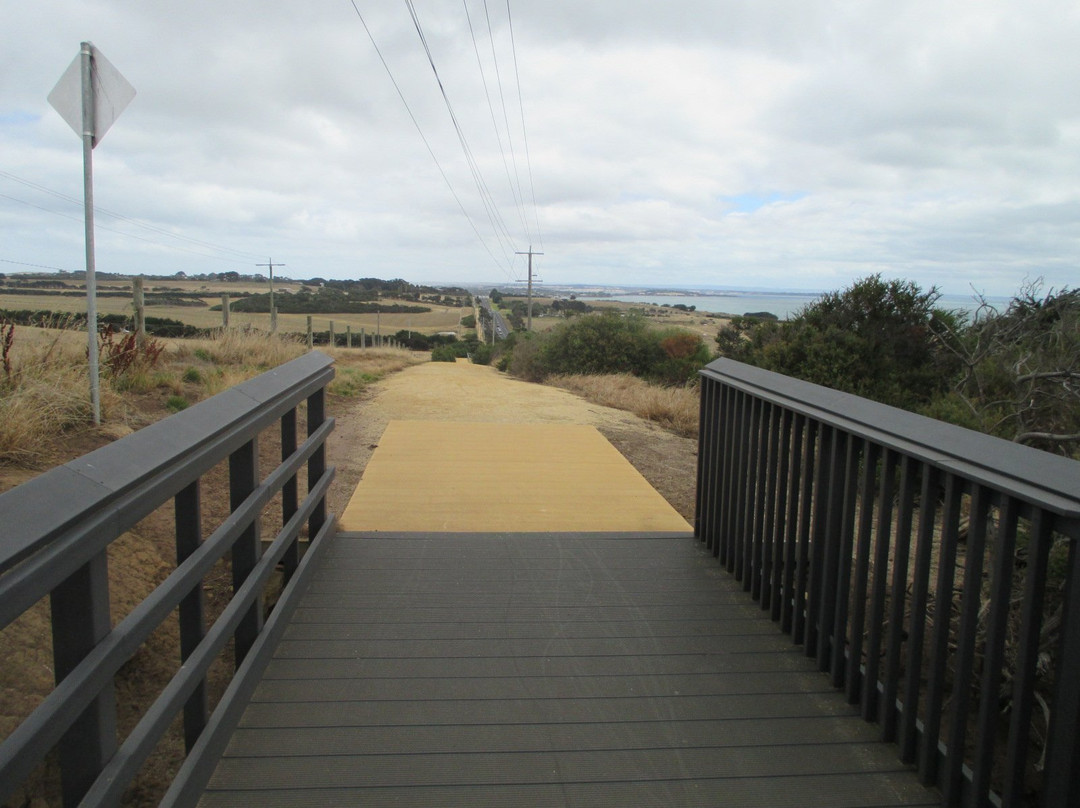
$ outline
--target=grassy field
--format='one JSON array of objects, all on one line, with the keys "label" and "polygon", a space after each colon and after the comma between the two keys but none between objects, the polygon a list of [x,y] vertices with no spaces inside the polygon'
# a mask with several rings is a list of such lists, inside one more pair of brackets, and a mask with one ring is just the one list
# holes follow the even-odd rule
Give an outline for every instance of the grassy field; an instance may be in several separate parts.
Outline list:
[{"label": "grassy field", "polygon": [[[370,334],[380,332],[387,336],[403,329],[428,334],[451,331],[463,334],[465,329],[460,326],[460,317],[472,313],[472,309],[441,306],[424,303],[432,311],[422,314],[313,314],[313,328],[317,331],[327,331],[332,320],[337,333],[344,333],[348,326],[357,334],[363,328]],[[227,293],[233,295],[244,292],[267,293],[267,284],[211,282],[145,278],[146,293],[176,290],[199,294],[206,306],[146,305],[147,316],[173,319],[201,328],[214,328],[222,325],[222,313],[209,308],[221,304],[221,295]],[[85,311],[85,298],[50,295],[22,295],[4,294],[0,289],[0,309],[21,310],[47,310],[76,313]],[[132,314],[133,306],[131,298],[99,297],[97,303],[99,314]],[[230,326],[248,326],[269,329],[269,315],[233,311],[230,315]],[[283,332],[302,333],[306,332],[306,315],[278,313],[278,329]],[[108,280],[99,287],[103,291],[130,290],[130,285]],[[297,283],[275,283],[275,292],[298,292],[302,285]],[[388,304],[419,305],[415,302],[382,298],[379,303]]]}]

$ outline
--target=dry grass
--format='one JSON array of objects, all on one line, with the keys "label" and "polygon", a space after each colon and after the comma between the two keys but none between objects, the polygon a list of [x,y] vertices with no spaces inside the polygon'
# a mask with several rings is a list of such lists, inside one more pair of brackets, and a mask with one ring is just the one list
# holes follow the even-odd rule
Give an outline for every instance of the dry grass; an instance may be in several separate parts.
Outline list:
[{"label": "dry grass", "polygon": [[18,327],[14,332],[9,355],[10,374],[5,370],[0,376],[0,462],[29,462],[41,455],[41,449],[55,434],[90,420],[92,416],[89,399],[89,379],[85,357],[85,345],[74,332]]},{"label": "dry grass", "polygon": [[[0,464],[33,467],[47,462],[59,436],[92,429],[85,332],[16,326],[0,374]],[[147,397],[182,396],[192,404],[300,355],[306,350],[301,342],[243,328],[225,332],[210,340],[167,340],[166,349],[154,363],[138,360],[115,375],[103,367],[100,388],[103,432],[122,434],[159,417],[143,410],[154,404]],[[193,366],[197,366],[193,382],[185,379]]]},{"label": "dry grass", "polygon": [[687,437],[697,437],[699,423],[699,395],[696,387],[664,387],[652,384],[630,374],[614,374],[610,375],[563,375],[548,377],[547,383],[572,391],[598,404],[632,412],[640,417],[654,422],[680,435]]},{"label": "dry grass", "polygon": [[306,351],[302,341],[286,336],[275,335],[253,328],[243,328],[217,332],[213,338],[197,340],[176,340],[177,358],[187,358],[192,356],[213,364],[263,370],[275,367],[301,355]]}]

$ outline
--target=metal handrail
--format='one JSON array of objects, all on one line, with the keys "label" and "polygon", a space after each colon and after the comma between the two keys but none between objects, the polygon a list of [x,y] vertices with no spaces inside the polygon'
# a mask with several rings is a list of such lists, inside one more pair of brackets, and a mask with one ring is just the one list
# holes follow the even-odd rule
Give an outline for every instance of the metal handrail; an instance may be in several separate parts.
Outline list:
[{"label": "metal handrail", "polygon": [[[0,628],[7,625],[47,595],[51,602],[57,687],[0,746],[0,800],[6,799],[53,747],[58,747],[65,804],[114,805],[179,711],[183,710],[188,756],[174,791],[192,794],[209,775],[214,750],[221,746],[249,686],[242,682],[208,714],[205,692],[207,670],[231,638],[235,640],[236,666],[256,676],[296,600],[288,595],[299,591],[335,522],[326,512],[325,497],[335,471],[326,465],[325,444],[334,422],[325,416],[325,388],[334,375],[331,358],[311,352],[151,426],[46,473],[0,496],[0,518],[6,526],[0,540]],[[107,554],[109,544],[171,498],[175,500],[178,566],[152,593],[113,628],[109,612]],[[179,606],[182,662],[172,680],[120,747],[117,743],[113,677],[152,632]],[[205,541],[201,534],[200,477],[225,458],[229,460],[231,513]],[[201,595],[203,575],[225,554],[231,554],[234,598],[212,626],[205,626]],[[274,421],[281,421],[282,464],[260,481],[257,474],[257,438]],[[281,492],[284,526],[264,554],[255,525],[271,498]],[[262,591],[277,565],[283,565],[288,584],[264,627]],[[307,408],[307,439],[297,446],[297,407]],[[297,489],[297,473],[307,465],[308,492],[301,502]],[[297,542],[307,521],[309,551],[300,561]]]},{"label": "metal handrail", "polygon": [[[723,358],[702,370],[698,477],[695,532],[760,603],[862,712],[864,719],[881,724],[884,739],[897,741],[903,761],[916,764],[922,781],[941,786],[944,803],[1019,806],[1033,793],[1047,806],[1080,804],[1080,742],[1077,733],[1080,707],[1080,463]],[[1048,651],[1042,637],[1048,621],[1052,557],[1061,582],[1059,642]],[[1000,692],[1010,693],[1007,726],[999,717]],[[1039,772],[1034,752],[1045,730],[1045,764]],[[1037,724],[1046,708],[1052,716],[1046,729]]]}]

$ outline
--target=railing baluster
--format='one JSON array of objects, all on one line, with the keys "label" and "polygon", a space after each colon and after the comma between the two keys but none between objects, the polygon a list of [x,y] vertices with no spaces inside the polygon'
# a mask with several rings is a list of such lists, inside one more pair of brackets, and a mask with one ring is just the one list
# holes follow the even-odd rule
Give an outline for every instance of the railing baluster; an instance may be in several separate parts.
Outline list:
[{"label": "railing baluster", "polygon": [[762,529],[762,546],[759,602],[762,610],[771,610],[772,606],[773,576],[776,565],[776,525],[777,521],[776,504],[778,453],[780,449],[780,426],[782,418],[781,407],[771,405],[768,427],[768,442],[764,499],[762,505],[764,521]]},{"label": "railing baluster", "polygon": [[971,496],[969,526],[966,543],[960,623],[957,635],[953,686],[951,694],[950,724],[947,745],[948,753],[941,785],[945,804],[960,804],[963,783],[962,769],[972,693],[971,683],[973,675],[979,618],[981,608],[983,569],[990,503],[987,490],[982,485],[975,485]]},{"label": "railing baluster", "polygon": [[935,538],[934,534],[938,510],[937,501],[940,484],[940,473],[930,465],[922,468],[922,481],[913,588],[911,603],[911,624],[909,632],[906,678],[903,699],[904,708],[899,730],[899,739],[902,760],[906,763],[913,763],[916,758],[918,705],[922,678],[923,648],[926,636],[928,595]]},{"label": "railing baluster", "polygon": [[[1053,694],[1053,708],[1047,742],[1044,804],[1048,806],[1073,806],[1080,802],[1080,731],[1080,689],[1076,685],[1076,680],[1058,675]],[[1069,547],[1060,645],[1057,660],[1057,670],[1062,671],[1080,671],[1080,542],[1072,540]]]},{"label": "railing baluster", "polygon": [[869,631],[866,643],[866,660],[861,705],[863,718],[868,721],[880,720],[878,690],[886,596],[888,589],[888,568],[897,454],[888,448],[882,455],[880,490],[878,497],[878,510],[877,527],[874,534],[873,575],[869,601]]},{"label": "railing baluster", "polygon": [[855,517],[859,493],[859,463],[864,451],[864,442],[854,436],[848,435],[844,466],[842,516],[840,520],[840,534],[836,564],[836,581],[835,588],[837,599],[832,627],[831,654],[829,669],[833,686],[839,688],[845,686],[847,644],[854,551]]},{"label": "railing baluster", "polygon": [[896,739],[898,718],[896,707],[901,665],[901,649],[905,633],[904,621],[912,529],[915,504],[918,464],[909,455],[904,455],[901,464],[897,524],[894,543],[892,581],[889,609],[881,718],[883,739],[891,741]]},{"label": "railing baluster", "polygon": [[863,650],[865,641],[868,583],[872,541],[875,495],[875,482],[882,450],[875,444],[868,444],[863,459],[863,471],[860,484],[860,508],[858,532],[855,550],[855,561],[852,600],[852,618],[850,632],[850,648],[845,677],[847,699],[850,704],[861,703],[863,683]]},{"label": "railing baluster", "polygon": [[794,643],[799,644],[805,643],[807,612],[807,595],[809,575],[811,524],[813,503],[812,498],[818,448],[819,421],[810,419],[807,424],[803,460],[803,472],[800,486],[796,578],[794,594],[795,600],[792,635]]},{"label": "railing baluster", "polygon": [[921,781],[928,785],[938,780],[939,756],[938,744],[942,727],[942,716],[948,664],[951,621],[951,607],[953,596],[963,493],[961,481],[953,474],[945,474],[945,489],[934,604],[934,614],[926,692],[926,715],[918,768]]},{"label": "railing baluster", "polygon": [[713,444],[712,431],[717,422],[717,418],[711,407],[711,395],[716,382],[703,377],[699,382],[699,418],[698,433],[699,437],[695,495],[694,534],[701,541],[707,541],[708,523],[711,510],[707,492],[712,491],[708,479],[715,466],[716,459],[713,453]]},{"label": "railing baluster", "polygon": [[729,387],[716,382],[711,385],[710,406],[717,420],[713,427],[713,439],[715,468],[709,476],[709,485],[708,494],[710,505],[707,533],[708,548],[715,558],[720,555],[728,504],[726,497],[727,475],[729,468],[728,448],[733,430],[728,403]]},{"label": "railing baluster", "polygon": [[790,471],[784,541],[783,602],[781,617],[781,626],[783,631],[790,634],[794,632],[795,592],[796,570],[798,555],[798,533],[799,493],[802,487],[803,470],[803,450],[805,439],[806,417],[797,413],[794,417],[793,436],[790,442]]},{"label": "railing baluster", "polygon": [[1018,504],[1014,498],[1008,496],[1000,507],[996,541],[992,543],[990,562],[993,566],[989,594],[989,612],[986,627],[976,736],[980,740],[976,748],[973,768],[972,789],[977,803],[986,800],[990,792],[998,711],[998,696],[1002,678],[1001,671],[1005,658],[1005,646],[1010,606],[1018,521]]},{"label": "railing baluster", "polygon": [[[230,507],[233,511],[237,510],[258,484],[258,457],[257,440],[252,439],[229,456]],[[231,557],[233,593],[237,592],[257,563],[261,550],[258,520],[254,519],[244,530],[233,545]],[[262,627],[263,615],[263,606],[261,596],[248,611],[235,632],[235,666],[239,667]]]},{"label": "railing baluster", "polygon": [[752,505],[752,529],[748,531],[747,576],[743,588],[749,590],[753,599],[758,600],[761,595],[762,562],[765,525],[765,506],[768,454],[768,425],[771,421],[771,407],[767,402],[759,401],[756,410],[756,416],[754,420],[754,460],[749,501]]},{"label": "railing baluster", "polygon": [[[59,684],[111,629],[107,553],[103,550],[54,590],[50,595],[55,680]],[[59,749],[64,806],[74,806],[79,802],[117,749],[115,692],[111,682],[75,721],[61,739]]]},{"label": "railing baluster", "polygon": [[[202,523],[200,481],[196,480],[175,495],[174,503],[177,565],[181,564],[198,549],[202,542]],[[181,661],[187,661],[205,635],[205,598],[201,580],[182,600],[178,609]],[[190,752],[208,721],[208,702],[206,681],[204,677],[184,706],[184,723],[185,749]]]},{"label": "railing baluster", "polygon": [[[817,590],[811,608],[816,635],[814,650],[820,671],[828,671],[833,639],[832,634],[838,599],[837,584],[844,502],[844,465],[847,455],[849,436],[845,433],[830,427],[828,431],[828,440],[823,443],[822,451],[823,467],[818,476],[824,490],[816,499],[824,511],[817,516],[813,554],[814,574],[812,581],[812,591]],[[837,641],[843,645],[842,637]]]},{"label": "railing baluster", "polygon": [[723,399],[724,437],[721,460],[723,472],[720,481],[719,491],[722,504],[718,527],[718,535],[714,553],[722,565],[729,569],[731,536],[734,534],[737,466],[737,443],[739,431],[739,409],[738,404],[741,394],[733,388],[725,386],[723,390]]},{"label": "railing baluster", "polygon": [[778,462],[775,509],[776,513],[776,521],[773,540],[774,550],[772,569],[772,583],[771,616],[774,621],[780,621],[785,594],[783,577],[786,564],[786,531],[790,481],[789,473],[793,440],[792,435],[793,413],[785,407],[782,412],[778,450]]},{"label": "railing baluster", "polygon": [[753,439],[752,426],[752,409],[755,397],[742,394],[739,406],[739,425],[736,474],[733,482],[736,488],[736,496],[734,504],[734,523],[735,527],[732,537],[732,545],[729,557],[728,570],[734,573],[736,580],[743,582],[745,570],[744,564],[748,513],[748,490],[751,478],[751,447]]},{"label": "railing baluster", "polygon": [[1018,808],[1023,804],[1027,758],[1031,744],[1031,725],[1034,708],[1046,579],[1050,552],[1053,541],[1052,518],[1041,509],[1035,509],[1030,521],[1030,534],[1027,549],[1021,618],[1013,688],[1010,722],[1006,754],[1005,781],[1002,797],[1004,808]]}]

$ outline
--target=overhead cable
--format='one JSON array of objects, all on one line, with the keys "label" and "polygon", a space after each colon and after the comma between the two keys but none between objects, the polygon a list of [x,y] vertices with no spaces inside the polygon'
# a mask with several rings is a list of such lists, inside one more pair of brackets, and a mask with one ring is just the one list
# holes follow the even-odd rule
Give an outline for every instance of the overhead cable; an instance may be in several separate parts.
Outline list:
[{"label": "overhead cable", "polygon": [[412,0],[405,0],[417,32],[434,75],[467,163],[496,236],[504,250],[513,251],[513,239],[474,157],[435,62],[434,57],[414,6]]},{"label": "overhead cable", "polygon": [[349,0],[404,107],[409,117],[456,203],[483,247],[503,273],[510,277],[509,269],[499,261],[480,232],[474,220],[467,210],[440,162],[409,104],[389,65],[357,5],[355,0]]},{"label": "overhead cable", "polygon": [[522,132],[525,148],[530,188],[537,233],[541,251],[543,251],[543,240],[540,228],[531,161],[525,118],[523,99],[513,25],[510,6],[510,0],[506,0],[507,14],[512,52],[514,64],[515,78],[517,84],[519,107],[521,118]]}]

